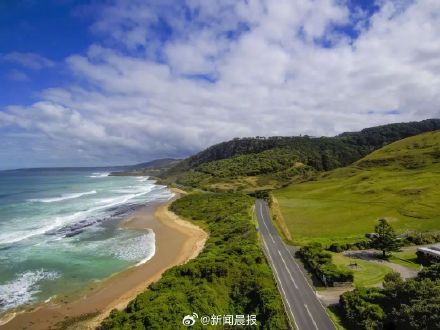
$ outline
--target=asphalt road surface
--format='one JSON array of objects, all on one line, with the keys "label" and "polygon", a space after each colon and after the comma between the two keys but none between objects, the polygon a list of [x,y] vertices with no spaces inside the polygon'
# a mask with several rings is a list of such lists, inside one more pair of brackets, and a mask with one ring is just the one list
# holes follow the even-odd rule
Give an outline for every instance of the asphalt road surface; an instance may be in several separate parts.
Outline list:
[{"label": "asphalt road surface", "polygon": [[301,269],[294,258],[292,250],[283,242],[271,220],[268,206],[266,201],[257,199],[255,211],[259,226],[259,231],[263,241],[263,247],[273,271],[288,314],[294,326],[299,330],[324,330],[335,329],[335,327],[325,311],[323,306],[316,296],[315,292],[306,279]]}]

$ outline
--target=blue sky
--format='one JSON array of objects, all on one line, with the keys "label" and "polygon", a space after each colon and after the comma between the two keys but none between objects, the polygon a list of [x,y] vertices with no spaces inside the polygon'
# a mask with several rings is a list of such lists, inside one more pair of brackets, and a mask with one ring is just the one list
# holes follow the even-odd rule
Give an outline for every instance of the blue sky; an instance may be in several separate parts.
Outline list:
[{"label": "blue sky", "polygon": [[25,1],[8,0],[0,2],[0,54],[6,54],[15,53],[26,54],[30,53],[39,55],[52,61],[54,65],[50,67],[33,68],[16,61],[0,60],[0,88],[3,92],[0,101],[0,107],[18,103],[29,103],[38,99],[37,94],[45,88],[62,84],[64,79],[69,79],[66,75],[65,68],[59,65],[68,56],[73,53],[84,52],[92,41],[92,37],[89,31],[89,26],[92,18],[80,14],[81,6],[89,4],[91,1],[58,1],[54,0],[42,1]]},{"label": "blue sky", "polygon": [[19,1],[5,0],[0,6],[0,168],[44,166],[80,166],[135,163],[160,157],[184,157],[215,143],[238,136],[273,135],[331,135],[389,122],[416,120],[439,116],[440,56],[439,32],[440,2],[433,0],[225,0],[221,1],[207,0],[101,0],[77,1],[73,0]]}]

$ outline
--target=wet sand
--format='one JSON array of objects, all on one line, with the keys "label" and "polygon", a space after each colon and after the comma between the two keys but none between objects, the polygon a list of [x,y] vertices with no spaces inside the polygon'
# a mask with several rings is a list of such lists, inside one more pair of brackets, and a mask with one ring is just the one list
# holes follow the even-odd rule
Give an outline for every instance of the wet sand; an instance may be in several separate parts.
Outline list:
[{"label": "wet sand", "polygon": [[[163,204],[158,204],[144,207],[136,212],[124,221],[120,226],[127,228],[145,230],[154,230],[156,242],[156,254],[147,262],[139,266],[130,268],[107,279],[75,299],[68,301],[56,300],[48,303],[42,304],[33,310],[17,314],[14,318],[5,324],[0,326],[0,329],[10,330],[29,329],[36,330],[54,328],[57,323],[69,318],[95,312],[99,312],[98,316],[75,325],[70,329],[95,329],[113,308],[124,309],[129,302],[146,289],[148,285],[160,279],[162,273],[173,266],[184,263],[198,255],[203,248],[208,235],[202,229],[190,223],[180,219],[167,208],[171,202]],[[181,191],[174,190],[178,196]]]}]

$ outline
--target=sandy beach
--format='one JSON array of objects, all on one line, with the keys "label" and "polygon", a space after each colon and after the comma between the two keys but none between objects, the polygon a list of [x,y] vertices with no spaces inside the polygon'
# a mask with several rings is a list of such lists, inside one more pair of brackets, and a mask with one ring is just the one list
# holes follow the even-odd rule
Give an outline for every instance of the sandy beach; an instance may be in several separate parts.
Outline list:
[{"label": "sandy beach", "polygon": [[[1,325],[0,329],[16,330],[21,329],[46,329],[55,328],[56,324],[67,319],[90,313],[98,313],[95,317],[74,325],[69,329],[94,329],[109,313],[113,308],[122,309],[140,293],[146,289],[148,285],[160,279],[162,273],[172,267],[184,263],[198,255],[203,248],[207,237],[207,233],[195,225],[181,219],[169,210],[167,209],[171,202],[147,206],[139,210],[123,221],[121,226],[125,228],[154,231],[156,240],[156,253],[149,261],[141,265],[116,274],[84,292],[77,298],[64,300],[59,298],[45,304],[41,304],[33,310],[19,313],[5,324]],[[176,198],[184,192],[175,189]]]}]

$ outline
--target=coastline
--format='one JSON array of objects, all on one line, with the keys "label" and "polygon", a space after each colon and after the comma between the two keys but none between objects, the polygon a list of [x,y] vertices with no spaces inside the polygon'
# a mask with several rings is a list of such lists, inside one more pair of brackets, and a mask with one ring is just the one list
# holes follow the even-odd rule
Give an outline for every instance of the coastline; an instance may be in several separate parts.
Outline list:
[{"label": "coastline", "polygon": [[5,324],[0,325],[0,329],[47,329],[63,321],[83,315],[93,313],[98,315],[86,320],[74,323],[69,329],[95,329],[105,317],[109,314],[112,309],[122,309],[140,293],[144,291],[152,283],[160,279],[163,272],[170,268],[184,263],[197,256],[203,248],[208,235],[200,228],[182,219],[167,209],[172,201],[186,192],[171,188],[176,195],[173,199],[164,203],[158,203],[142,208],[123,220],[120,227],[139,230],[154,230],[156,242],[156,250],[154,256],[146,262],[118,273],[89,288],[88,292],[84,291],[77,297],[69,301],[56,299],[47,303],[41,303],[33,310],[18,313]]}]

